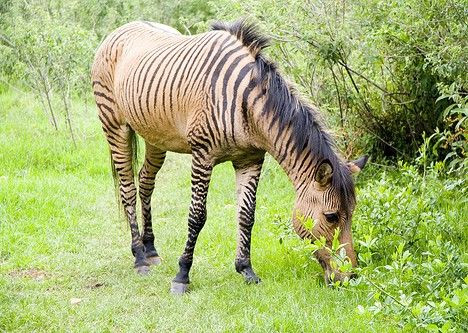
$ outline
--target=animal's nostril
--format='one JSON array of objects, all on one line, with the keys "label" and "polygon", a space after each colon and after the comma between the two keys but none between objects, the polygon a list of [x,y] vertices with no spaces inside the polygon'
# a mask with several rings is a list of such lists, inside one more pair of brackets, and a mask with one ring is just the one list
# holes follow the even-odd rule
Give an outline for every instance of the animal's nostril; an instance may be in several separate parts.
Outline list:
[{"label": "animal's nostril", "polygon": [[319,258],[319,260],[318,258],[319,263],[324,270],[328,269],[327,268],[327,265],[325,261],[324,260]]}]

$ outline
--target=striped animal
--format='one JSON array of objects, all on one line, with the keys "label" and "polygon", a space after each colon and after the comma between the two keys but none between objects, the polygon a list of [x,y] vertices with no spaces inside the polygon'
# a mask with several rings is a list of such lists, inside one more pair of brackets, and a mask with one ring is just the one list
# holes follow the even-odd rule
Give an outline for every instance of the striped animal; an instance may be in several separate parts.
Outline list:
[{"label": "striped animal", "polygon": [[[269,41],[257,32],[254,26],[242,21],[231,24],[215,23],[211,31],[193,36],[184,36],[174,29],[157,23],[140,21],[126,24],[110,34],[98,49],[92,68],[92,84],[102,126],[110,148],[112,161],[119,181],[120,196],[132,236],[131,247],[135,260],[135,268],[140,273],[147,273],[149,265],[158,263],[160,259],[154,245],[151,217],[151,197],[155,183],[155,176],[163,164],[167,151],[192,154],[191,184],[192,194],[188,219],[188,237],[184,251],[179,260],[179,271],[173,280],[171,290],[177,294],[187,291],[190,270],[197,238],[206,221],[206,202],[211,173],[214,166],[222,161],[232,161],[236,176],[237,194],[238,243],[234,268],[250,283],[260,281],[252,267],[250,257],[251,234],[254,221],[256,191],[266,151],[275,158],[286,172],[296,189],[296,199],[293,214],[293,227],[300,237],[309,238],[324,236],[330,243],[337,226],[341,229],[340,239],[352,264],[357,265],[351,237],[351,217],[355,204],[355,194],[351,173],[361,170],[367,161],[366,156],[354,162],[344,162],[335,151],[333,143],[320,121],[317,111],[300,97],[285,80],[274,65],[263,56],[261,51]],[[133,170],[135,132],[145,140],[145,159],[139,174],[138,191],[142,208],[142,232],[139,231],[136,214],[137,192]],[[332,270],[328,251],[324,250],[315,253],[329,280],[333,272],[335,279],[341,279],[346,275]],[[299,216],[312,217],[316,223],[312,231],[305,228]]]}]

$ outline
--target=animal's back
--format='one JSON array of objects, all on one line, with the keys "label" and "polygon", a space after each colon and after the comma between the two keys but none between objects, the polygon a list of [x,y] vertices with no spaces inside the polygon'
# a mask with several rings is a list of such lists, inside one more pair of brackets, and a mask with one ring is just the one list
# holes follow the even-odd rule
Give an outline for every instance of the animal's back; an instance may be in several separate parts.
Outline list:
[{"label": "animal's back", "polygon": [[[220,142],[236,136],[241,137],[243,126],[234,127],[235,123],[242,124],[241,104],[243,106],[242,94],[237,94],[250,83],[254,59],[240,41],[225,31],[213,31],[193,36],[185,36],[170,27],[148,22],[133,22],[123,26],[110,34],[102,44],[95,57],[92,73],[96,98],[105,103],[111,103],[114,115],[121,125],[128,124],[148,142],[161,149],[179,152],[190,152],[193,138],[198,131],[210,129]],[[110,94],[112,102],[99,94]]]}]

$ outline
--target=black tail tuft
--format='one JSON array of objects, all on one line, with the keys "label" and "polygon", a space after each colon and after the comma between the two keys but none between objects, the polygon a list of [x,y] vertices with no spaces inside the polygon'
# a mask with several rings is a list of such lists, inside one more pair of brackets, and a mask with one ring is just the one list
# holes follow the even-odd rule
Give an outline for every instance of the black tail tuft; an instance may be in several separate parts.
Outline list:
[{"label": "black tail tuft", "polygon": [[112,178],[113,176],[115,194],[116,200],[119,208],[119,212],[121,211],[121,207],[122,207],[120,195],[119,184],[119,180],[115,165],[115,164],[112,158],[111,152],[109,152],[110,154],[110,161],[112,173]]}]

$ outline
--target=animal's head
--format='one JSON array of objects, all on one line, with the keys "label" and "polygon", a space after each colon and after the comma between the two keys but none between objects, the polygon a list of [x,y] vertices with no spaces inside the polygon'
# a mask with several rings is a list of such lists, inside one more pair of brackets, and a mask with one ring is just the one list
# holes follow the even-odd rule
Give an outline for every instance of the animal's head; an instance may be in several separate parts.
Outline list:
[{"label": "animal's head", "polygon": [[[353,267],[357,265],[356,255],[353,246],[351,228],[352,213],[355,207],[355,199],[354,184],[351,175],[357,173],[363,169],[369,157],[364,156],[357,160],[346,163],[339,162],[334,165],[328,160],[321,161],[314,171],[309,182],[297,195],[293,218],[293,224],[296,231],[302,238],[308,238],[312,240],[319,239],[323,236],[326,240],[327,246],[331,247],[335,231],[340,228],[339,241],[343,246]],[[344,273],[332,268],[330,251],[326,249],[317,250],[315,255],[323,268],[326,282],[341,281],[346,277],[350,277],[350,273]],[[313,223],[306,226],[304,222],[311,218]]]}]

